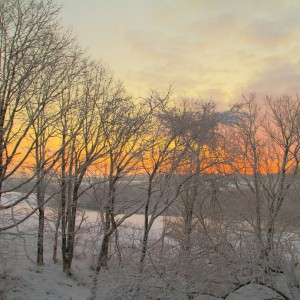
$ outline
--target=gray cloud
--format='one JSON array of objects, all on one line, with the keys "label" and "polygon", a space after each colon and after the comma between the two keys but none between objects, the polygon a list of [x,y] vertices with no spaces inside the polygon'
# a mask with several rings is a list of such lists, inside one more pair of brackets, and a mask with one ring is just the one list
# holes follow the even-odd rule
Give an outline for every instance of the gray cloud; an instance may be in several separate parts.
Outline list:
[{"label": "gray cloud", "polygon": [[[268,94],[293,92],[298,89],[300,66],[298,58],[300,51],[300,2],[296,0],[264,0],[260,1],[254,0],[241,1],[231,0],[162,0],[141,1],[135,0],[87,1],[83,10],[81,0],[64,0],[74,12],[74,23],[81,32],[85,44],[93,54],[103,58],[114,70],[117,76],[125,82],[129,89],[140,90],[159,89],[173,83],[178,94],[205,99],[216,98],[216,100],[233,99],[248,91]],[[72,17],[69,12],[68,19]]]},{"label": "gray cloud", "polygon": [[293,95],[300,92],[300,64],[288,64],[278,63],[263,70],[254,78],[246,84],[243,88],[244,92],[249,93],[255,93],[261,96],[267,96],[265,95],[274,96],[284,95],[288,94]]}]

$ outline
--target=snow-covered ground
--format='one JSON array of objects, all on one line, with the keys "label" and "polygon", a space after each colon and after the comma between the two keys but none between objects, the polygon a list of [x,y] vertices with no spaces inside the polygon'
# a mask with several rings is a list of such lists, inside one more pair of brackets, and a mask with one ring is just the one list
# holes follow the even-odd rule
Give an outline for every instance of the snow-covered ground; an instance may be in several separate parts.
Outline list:
[{"label": "snow-covered ground", "polygon": [[[47,218],[45,236],[45,266],[39,266],[35,264],[36,249],[37,215],[34,215],[16,228],[9,229],[0,235],[0,299],[19,300],[48,300],[46,299],[81,300],[88,299],[90,292],[90,287],[94,272],[91,266],[96,255],[99,244],[99,215],[95,211],[84,211],[85,223],[87,230],[83,228],[78,237],[76,244],[75,257],[73,263],[73,274],[72,278],[67,277],[62,271],[60,255],[60,249],[58,249],[58,261],[55,265],[52,260],[53,236],[53,223],[51,209],[47,209]],[[292,296],[288,288],[286,281],[279,278],[277,289],[280,294],[271,289],[261,285],[250,283],[232,292],[224,298],[218,298],[211,295],[195,295],[194,300],[215,300],[219,299],[238,300],[295,299],[300,299],[299,291],[295,289]],[[110,289],[122,286],[122,280],[130,286],[131,277],[134,273],[134,268],[127,272],[125,267],[122,272],[117,268],[113,268],[100,274],[100,285],[98,291],[98,299],[108,300],[123,299],[175,299],[174,295],[166,298],[160,298],[148,293],[143,297],[128,290],[123,293],[121,288],[117,293],[109,293]],[[130,236],[131,250],[134,249],[134,242],[139,243],[143,221],[143,215],[134,215],[125,222],[123,229],[124,235]],[[1,224],[13,221],[12,216],[16,220],[20,218],[35,205],[35,198],[33,194],[26,203],[20,203],[13,210],[1,215]],[[158,218],[153,227],[152,238],[158,237],[162,229],[163,218]],[[17,193],[12,193],[6,199],[6,204],[21,196]],[[179,293],[176,299],[188,299]],[[118,263],[116,258],[115,266]]]},{"label": "snow-covered ground", "polygon": [[[93,225],[99,224],[99,215],[97,212],[88,210],[84,212],[85,224],[90,230],[82,230],[77,241],[77,246],[75,250],[75,258],[73,261],[73,271],[74,275],[72,279],[66,276],[62,271],[62,263],[60,257],[60,248],[58,248],[58,261],[55,265],[52,260],[54,223],[52,217],[52,210],[47,207],[46,212],[47,217],[46,225],[44,249],[44,266],[39,266],[35,263],[36,255],[36,245],[37,227],[38,221],[37,214],[32,215],[29,219],[16,227],[3,232],[0,239],[0,270],[1,274],[0,283],[0,299],[21,300],[36,300],[51,299],[78,300],[89,298],[90,289],[93,273],[91,266],[93,258],[90,257],[89,252],[90,248],[98,245],[87,245],[89,241],[99,234],[99,228]],[[1,212],[0,221],[2,226],[16,222],[22,218],[36,206],[36,202],[35,195],[31,195],[26,201],[22,201],[11,209]],[[142,228],[143,220],[143,215],[135,215],[124,221],[124,226],[130,230]],[[7,195],[2,200],[2,204],[8,205],[21,197],[21,194],[15,192]],[[156,235],[162,228],[162,218],[158,218],[157,222],[153,226],[153,234]],[[100,294],[98,299],[102,299]]]}]

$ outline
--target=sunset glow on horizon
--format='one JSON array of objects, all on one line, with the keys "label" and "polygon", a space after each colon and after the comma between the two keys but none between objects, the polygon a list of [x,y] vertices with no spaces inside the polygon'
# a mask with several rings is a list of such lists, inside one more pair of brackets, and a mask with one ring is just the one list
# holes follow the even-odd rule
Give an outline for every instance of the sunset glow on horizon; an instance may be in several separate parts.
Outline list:
[{"label": "sunset glow on horizon", "polygon": [[206,100],[213,100],[220,104],[238,102],[243,94],[255,93],[260,96],[290,94],[294,95],[299,92],[300,72],[299,46],[300,32],[300,1],[262,1],[186,0],[159,1],[155,0],[141,1],[131,0],[113,1],[79,0],[59,0],[58,4],[63,5],[62,16],[64,24],[72,27],[81,45],[86,48],[92,58],[101,59],[112,69],[116,77],[123,81],[128,91],[136,97],[145,96],[152,89],[165,92],[171,84],[174,88],[177,96]]}]

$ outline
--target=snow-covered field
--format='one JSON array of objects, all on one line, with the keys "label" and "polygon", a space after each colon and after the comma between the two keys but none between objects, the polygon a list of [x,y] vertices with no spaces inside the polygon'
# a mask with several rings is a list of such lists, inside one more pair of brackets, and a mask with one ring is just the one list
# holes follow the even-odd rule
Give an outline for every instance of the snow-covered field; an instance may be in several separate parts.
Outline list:
[{"label": "snow-covered field", "polygon": [[[99,245],[99,215],[93,211],[84,211],[85,223],[78,235],[76,243],[75,256],[72,269],[73,273],[72,278],[67,277],[62,271],[62,265],[60,255],[60,248],[58,248],[58,260],[55,265],[52,260],[53,236],[54,226],[51,209],[48,208],[45,235],[45,251],[44,266],[39,266],[35,263],[36,249],[37,215],[34,215],[16,228],[9,229],[1,234],[0,243],[0,270],[1,274],[0,283],[0,299],[21,300],[44,300],[48,299],[81,300],[88,299],[90,292],[90,288],[94,272],[92,267]],[[187,299],[183,293],[172,294],[164,293],[165,298],[149,293],[143,294],[130,290],[130,285],[135,286],[132,279],[136,274],[137,266],[128,266],[128,260],[137,261],[134,250],[139,245],[143,220],[141,215],[135,215],[126,221],[121,231],[123,235],[120,239],[124,244],[124,250],[126,245],[130,248],[130,255],[125,257],[121,264],[116,255],[111,262],[111,268],[100,273],[97,299],[177,299]],[[195,295],[189,299],[202,300],[214,300],[218,299],[235,300],[300,299],[300,295],[298,289],[290,290],[283,276],[277,278],[277,290],[280,294],[267,287],[251,282],[231,293],[224,298],[217,298],[210,295]],[[34,194],[27,203],[18,204],[13,211],[1,215],[1,224],[12,221],[12,216],[16,220],[20,218],[36,204]],[[152,240],[158,239],[162,228],[162,218],[160,217],[154,225],[152,232]],[[147,283],[145,289],[152,288],[153,278],[148,280],[146,275],[142,280]],[[6,203],[15,199],[21,195],[15,193],[6,198]]]},{"label": "snow-covered field", "polygon": [[[52,258],[53,247],[54,225],[51,208],[46,208],[47,219],[45,228],[44,257],[44,266],[38,266],[35,262],[36,257],[37,231],[38,218],[36,214],[32,215],[29,219],[16,227],[3,232],[0,241],[0,270],[1,274],[0,283],[0,299],[29,300],[55,299],[78,300],[89,298],[91,280],[94,273],[91,267],[93,260],[97,253],[97,242],[99,244],[99,238],[94,240],[99,233],[99,215],[97,212],[88,210],[84,212],[85,224],[83,229],[79,233],[75,250],[75,257],[72,268],[73,274],[72,279],[66,276],[62,271],[62,265],[60,253],[60,248],[58,248],[58,263],[54,264]],[[22,218],[36,206],[35,195],[31,195],[27,201],[22,201],[12,209],[1,213],[1,225],[7,225],[16,222]],[[135,215],[124,221],[124,228],[132,234],[133,228],[138,231],[142,226],[143,220],[142,215]],[[13,202],[22,195],[14,192],[9,194],[2,200],[2,204],[8,204]],[[158,221],[153,225],[153,235],[157,235],[160,231],[162,227],[161,220],[163,219],[158,217]],[[98,299],[105,299],[100,294]],[[92,250],[95,255],[89,255]]]},{"label": "snow-covered field", "polygon": [[[27,300],[48,299],[87,299],[89,293],[89,289],[75,280],[69,278],[64,275],[59,264],[53,264],[51,260],[51,244],[52,246],[50,227],[46,233],[45,246],[45,266],[39,266],[35,263],[36,249],[37,215],[34,215],[16,228],[10,229],[2,233],[0,241],[1,249],[0,267],[1,273],[1,290],[0,299],[21,299]],[[1,215],[1,225],[6,222],[11,222],[13,216],[16,221],[22,217],[26,211],[30,211],[31,207],[35,207],[35,200],[33,195],[27,203],[20,203],[12,210]],[[18,197],[18,193],[11,193],[6,200],[6,204],[14,200]]]}]

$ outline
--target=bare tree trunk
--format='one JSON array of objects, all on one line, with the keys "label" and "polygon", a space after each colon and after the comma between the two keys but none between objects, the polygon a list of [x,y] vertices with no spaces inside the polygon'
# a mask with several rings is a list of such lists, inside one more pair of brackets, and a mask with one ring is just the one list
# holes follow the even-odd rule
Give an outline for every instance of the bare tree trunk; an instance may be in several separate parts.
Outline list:
[{"label": "bare tree trunk", "polygon": [[45,214],[44,207],[41,207],[38,209],[39,213],[39,220],[38,231],[38,235],[37,254],[37,264],[39,265],[43,265],[44,263],[44,258],[43,260],[44,252],[43,242],[44,238],[44,226]]},{"label": "bare tree trunk", "polygon": [[101,267],[107,268],[108,266],[108,261],[109,245],[110,235],[106,234],[105,234],[103,238],[102,245],[100,252],[96,269],[96,272],[100,273],[100,270],[99,263]]},{"label": "bare tree trunk", "polygon": [[111,234],[107,234],[110,232],[111,228],[110,212],[110,208],[106,208],[105,217],[105,231],[102,242],[100,251],[98,256],[98,260],[96,270],[100,267],[99,266],[106,268],[107,268],[108,264],[109,252],[109,241]]},{"label": "bare tree trunk", "polygon": [[66,251],[63,264],[63,270],[66,274],[71,275],[71,267],[73,259],[74,254],[75,238],[75,231],[77,208],[78,196],[78,192],[81,181],[80,178],[79,180],[74,186],[72,201],[72,204],[70,208],[70,215],[68,215],[67,237],[66,250]]},{"label": "bare tree trunk", "polygon": [[38,164],[37,179],[38,183],[37,184],[37,200],[39,216],[38,228],[37,253],[37,264],[39,265],[43,265],[44,263],[44,233],[45,211],[45,191],[46,185],[44,176],[45,176],[43,170],[39,170],[40,166]]},{"label": "bare tree trunk", "polygon": [[119,262],[119,266],[123,267],[122,256],[121,250],[120,248],[119,237],[119,233],[117,228],[115,231],[115,245],[118,256]]},{"label": "bare tree trunk", "polygon": [[191,248],[191,239],[192,229],[192,225],[193,209],[189,208],[186,208],[184,220],[184,228],[183,232],[184,236],[183,241],[182,248],[184,252],[184,253],[188,254],[190,252]]},{"label": "bare tree trunk", "polygon": [[58,238],[59,229],[60,225],[62,216],[60,208],[59,210],[56,221],[55,225],[54,242],[53,249],[53,253],[52,258],[54,263],[56,264],[57,262],[57,254]]},{"label": "bare tree trunk", "polygon": [[144,267],[144,263],[145,261],[148,243],[149,233],[150,230],[149,225],[149,206],[151,197],[152,189],[152,182],[153,176],[150,176],[149,181],[148,192],[147,199],[144,212],[144,228],[143,233],[142,248],[140,260],[140,272],[142,272]]},{"label": "bare tree trunk", "polygon": [[115,185],[118,179],[118,176],[115,177],[113,176],[114,164],[113,160],[111,160],[110,174],[109,181],[109,194],[108,192],[109,201],[105,209],[105,232],[102,244],[100,254],[101,252],[101,263],[100,261],[101,267],[107,268],[108,264],[109,254],[109,240],[111,235],[115,230],[115,228],[113,228],[113,224],[114,220],[113,220],[115,205],[115,199],[116,187]]},{"label": "bare tree trunk", "polygon": [[[145,224],[143,237],[142,244],[142,248],[140,260],[140,272],[142,272],[144,268],[144,264],[146,256],[148,246],[149,232],[150,231],[148,227],[148,221],[145,220]],[[146,224],[147,221],[147,226]]]},{"label": "bare tree trunk", "polygon": [[275,225],[274,221],[272,217],[272,216],[269,217],[271,218],[269,221],[267,227],[267,239],[266,252],[267,258],[271,259],[274,255],[274,241]]},{"label": "bare tree trunk", "polygon": [[3,125],[4,127],[4,123],[2,114],[1,109],[2,111],[2,103],[0,103],[0,114],[1,112],[0,121],[0,205],[1,203],[2,193],[3,177],[5,172],[4,171],[3,159],[4,153],[4,130],[5,132]]},{"label": "bare tree trunk", "polygon": [[182,248],[185,254],[189,255],[191,250],[192,245],[191,244],[191,237],[193,229],[193,221],[194,207],[198,197],[198,184],[199,184],[198,180],[200,173],[200,147],[199,145],[196,154],[196,169],[194,174],[192,178],[192,187],[186,191],[186,199],[184,199],[184,228],[183,233],[184,235]]},{"label": "bare tree trunk", "polygon": [[91,294],[89,300],[93,300],[96,299],[96,295],[98,283],[98,277],[102,267],[106,268],[107,266],[108,258],[108,254],[107,250],[109,247],[109,243],[110,237],[113,233],[115,229],[111,229],[109,232],[105,232],[103,238],[100,250],[98,255],[96,268],[95,269],[95,273],[93,278],[91,290]]},{"label": "bare tree trunk", "polygon": [[[66,234],[67,222],[66,203],[67,197],[67,192],[66,171],[66,160],[65,149],[63,149],[62,153],[61,174],[61,213],[62,211],[61,219],[62,239],[62,243],[61,248],[62,252],[63,268],[64,273],[66,271],[67,251],[67,238]],[[65,135],[63,133],[62,139],[64,145],[65,142]]]}]

